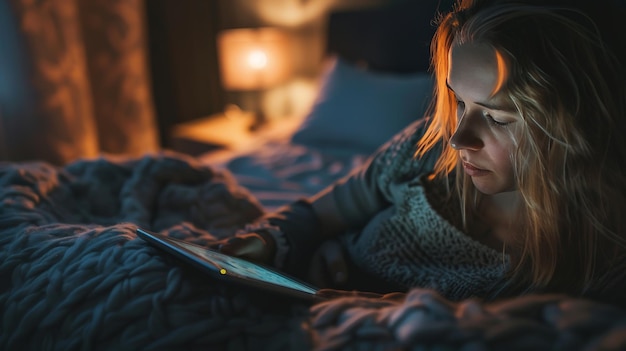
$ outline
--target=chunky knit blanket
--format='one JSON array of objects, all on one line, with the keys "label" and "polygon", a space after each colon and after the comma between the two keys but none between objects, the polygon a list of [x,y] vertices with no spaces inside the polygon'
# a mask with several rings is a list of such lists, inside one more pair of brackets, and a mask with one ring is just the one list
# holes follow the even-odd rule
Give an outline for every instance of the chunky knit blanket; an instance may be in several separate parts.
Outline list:
[{"label": "chunky knit blanket", "polygon": [[383,297],[345,296],[312,306],[214,281],[152,247],[134,234],[137,226],[199,244],[230,235],[262,214],[262,208],[249,192],[236,184],[230,174],[207,167],[178,154],[160,154],[137,159],[117,160],[109,158],[80,161],[62,168],[42,163],[3,163],[0,168],[0,350],[322,350],[457,349],[473,350],[494,349],[552,349],[557,350],[626,349],[626,312],[613,306],[559,296],[531,296],[489,304],[474,300],[451,302],[432,291],[415,288],[407,294],[394,294]]}]

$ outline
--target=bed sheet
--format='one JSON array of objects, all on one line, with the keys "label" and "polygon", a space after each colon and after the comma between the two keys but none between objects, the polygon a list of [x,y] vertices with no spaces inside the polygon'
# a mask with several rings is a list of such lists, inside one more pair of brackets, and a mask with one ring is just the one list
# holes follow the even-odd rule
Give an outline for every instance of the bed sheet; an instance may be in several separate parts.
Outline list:
[{"label": "bed sheet", "polygon": [[250,150],[235,152],[209,153],[199,157],[202,163],[230,171],[240,185],[250,191],[267,211],[272,211],[283,205],[317,193],[333,182],[349,174],[351,170],[359,167],[366,162],[369,155],[363,152],[327,146],[314,147],[293,143],[286,139],[269,141],[258,147]]}]

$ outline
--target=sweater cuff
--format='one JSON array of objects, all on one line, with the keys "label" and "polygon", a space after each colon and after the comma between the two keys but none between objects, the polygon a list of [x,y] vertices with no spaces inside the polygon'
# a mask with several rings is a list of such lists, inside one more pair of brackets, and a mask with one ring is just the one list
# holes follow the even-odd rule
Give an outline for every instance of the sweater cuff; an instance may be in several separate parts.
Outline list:
[{"label": "sweater cuff", "polygon": [[264,237],[268,234],[273,239],[275,250],[273,261],[273,266],[281,270],[284,270],[285,262],[289,249],[289,244],[284,234],[279,227],[270,224],[267,220],[263,219],[256,223],[247,225],[240,233],[242,234],[249,233],[256,233]]},{"label": "sweater cuff", "polygon": [[280,209],[275,213],[267,214],[258,221],[245,227],[239,234],[255,232],[263,237],[270,236],[274,239],[275,249],[273,264],[276,268],[302,279],[306,279],[308,268],[314,252],[321,245],[323,238],[319,221],[309,201],[305,200],[299,200]]},{"label": "sweater cuff", "polygon": [[[277,238],[277,253],[276,258],[281,260],[280,265],[282,270],[295,276],[301,278],[305,278],[308,274],[309,267],[313,254],[323,241],[324,237],[321,232],[321,226],[310,202],[303,199],[286,206],[274,213],[266,215],[263,219],[269,223],[271,228],[279,228],[269,232]],[[279,258],[278,242],[286,243],[286,250],[284,255]]]}]

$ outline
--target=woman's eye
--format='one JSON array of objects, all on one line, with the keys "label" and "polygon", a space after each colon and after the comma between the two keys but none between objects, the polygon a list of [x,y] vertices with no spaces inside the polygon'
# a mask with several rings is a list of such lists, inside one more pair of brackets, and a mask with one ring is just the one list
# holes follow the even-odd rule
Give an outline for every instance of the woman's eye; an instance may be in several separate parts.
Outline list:
[{"label": "woman's eye", "polygon": [[493,116],[487,112],[484,112],[483,114],[484,116],[490,124],[497,126],[501,126],[500,127],[508,125],[511,122],[505,122],[499,121],[493,118]]}]

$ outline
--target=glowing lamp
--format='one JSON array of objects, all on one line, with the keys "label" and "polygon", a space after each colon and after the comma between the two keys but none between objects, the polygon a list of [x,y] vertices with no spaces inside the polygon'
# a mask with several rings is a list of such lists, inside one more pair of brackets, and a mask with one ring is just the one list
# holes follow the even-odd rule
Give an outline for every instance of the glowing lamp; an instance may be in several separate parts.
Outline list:
[{"label": "glowing lamp", "polygon": [[222,84],[226,90],[237,91],[250,91],[267,89],[283,83],[290,77],[292,69],[289,58],[289,42],[287,34],[275,28],[267,28],[241,29],[234,29],[222,31],[218,35],[218,47]]}]

